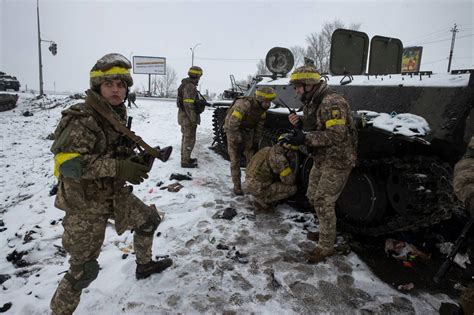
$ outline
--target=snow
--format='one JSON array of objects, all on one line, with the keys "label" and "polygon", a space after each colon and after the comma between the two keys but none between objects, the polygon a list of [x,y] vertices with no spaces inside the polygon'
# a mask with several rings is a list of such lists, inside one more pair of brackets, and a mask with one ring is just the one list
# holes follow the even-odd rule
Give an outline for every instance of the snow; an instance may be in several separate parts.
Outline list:
[{"label": "snow", "polygon": [[[471,73],[460,74],[436,73],[437,74],[425,75],[412,75],[414,76],[400,74],[384,75],[374,76],[376,75],[358,75],[352,77],[353,81],[347,85],[349,86],[371,85],[378,86],[406,86],[404,87],[412,86],[435,87],[467,87]],[[274,80],[270,78],[263,78],[262,81],[257,85],[289,85],[289,78],[281,78]],[[327,76],[329,85],[339,85],[342,79],[346,80],[347,77],[341,76],[332,76]]]},{"label": "snow", "polygon": [[367,123],[372,125],[377,128],[385,130],[391,132],[395,134],[399,134],[407,136],[426,136],[430,131],[429,124],[423,117],[416,115],[408,113],[403,113],[399,114],[393,113],[381,113],[370,111],[358,111],[358,113],[363,115],[367,119]]},{"label": "snow", "polygon": [[[252,198],[248,196],[236,197],[231,194],[229,163],[208,148],[212,140],[212,109],[205,109],[197,134],[197,142],[194,154],[199,160],[199,169],[181,169],[179,156],[181,135],[176,117],[177,110],[174,102],[138,98],[137,103],[139,107],[130,109],[130,115],[134,117],[132,129],[151,145],[173,145],[174,151],[168,163],[156,161],[148,179],[143,184],[134,187],[134,192],[146,203],[153,203],[167,214],[158,229],[153,246],[154,255],[170,255],[175,264],[165,272],[137,282],[134,275],[135,269],[132,235],[129,231],[118,237],[112,224],[108,226],[99,261],[101,268],[98,278],[84,291],[76,314],[93,314],[220,313],[225,312],[275,314],[357,313],[364,309],[377,313],[399,313],[436,314],[441,302],[451,300],[445,295],[436,295],[414,290],[409,293],[400,292],[379,280],[354,253],[333,256],[324,263],[313,266],[305,263],[305,254],[315,248],[315,243],[306,239],[307,230],[316,231],[317,225],[312,214],[298,212],[287,204],[279,205],[274,213],[255,213],[252,207]],[[0,274],[12,277],[1,284],[0,307],[9,301],[13,304],[8,314],[49,314],[49,301],[68,266],[67,261],[61,250],[61,236],[63,231],[60,220],[65,213],[53,207],[54,197],[49,196],[49,190],[54,183],[52,155],[49,151],[52,142],[46,138],[54,129],[65,106],[77,102],[62,96],[50,96],[45,102],[34,100],[32,95],[20,94],[18,109],[0,113],[2,144],[0,154],[0,166],[2,170],[0,198],[0,218],[5,227],[0,226]],[[168,179],[172,173],[184,173],[188,171],[192,174],[193,180],[180,182],[184,187],[176,194],[155,186],[162,180],[165,186],[174,182]],[[29,262],[27,266],[17,268],[5,258],[15,250],[29,252],[22,258]],[[236,208],[238,215],[231,220],[217,218],[226,207]],[[250,261],[246,264],[235,261],[235,251],[239,251]],[[216,249],[217,243],[236,248],[229,251]],[[34,115],[27,118],[20,113],[30,110]]]}]

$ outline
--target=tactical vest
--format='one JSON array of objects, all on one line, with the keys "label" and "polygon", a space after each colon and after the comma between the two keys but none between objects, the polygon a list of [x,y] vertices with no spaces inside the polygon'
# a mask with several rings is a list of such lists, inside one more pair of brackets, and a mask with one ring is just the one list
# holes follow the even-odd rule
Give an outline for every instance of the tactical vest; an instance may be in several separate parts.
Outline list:
[{"label": "tactical vest", "polygon": [[256,98],[250,97],[244,97],[241,99],[244,99],[249,102],[251,103],[250,109],[248,113],[242,120],[241,124],[241,128],[246,129],[255,129],[258,124],[264,117],[262,118],[266,111],[263,109],[261,107],[257,100],[254,99]]},{"label": "tactical vest", "polygon": [[275,174],[274,174],[269,165],[268,160],[271,147],[265,147],[256,153],[252,158],[246,169],[246,178],[253,179],[259,182],[264,183],[272,183],[279,177]]},{"label": "tactical vest", "polygon": [[304,115],[303,120],[303,130],[308,132],[315,131],[316,129],[317,122],[317,118],[316,114],[319,107],[324,98],[325,97],[329,95],[337,92],[331,89],[327,88],[324,92],[320,94],[315,98],[310,101],[310,103],[306,104],[305,107],[308,108],[308,105],[311,104],[316,105],[311,109],[312,111],[308,114],[310,115]]},{"label": "tactical vest", "polygon": [[181,84],[178,88],[177,99],[177,107],[181,109],[184,109],[183,96],[183,90],[185,85],[190,83],[193,84],[194,84],[191,78],[186,78],[184,79],[183,79]]}]

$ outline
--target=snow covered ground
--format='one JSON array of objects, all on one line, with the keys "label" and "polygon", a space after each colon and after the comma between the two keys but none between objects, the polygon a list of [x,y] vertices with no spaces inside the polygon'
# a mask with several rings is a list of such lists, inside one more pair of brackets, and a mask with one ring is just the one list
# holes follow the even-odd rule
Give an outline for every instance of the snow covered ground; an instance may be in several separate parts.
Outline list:
[{"label": "snow covered ground", "polygon": [[[137,282],[134,275],[135,267],[131,232],[117,235],[111,223],[108,228],[99,261],[101,269],[98,277],[84,292],[76,314],[146,314],[179,313],[186,314],[209,313],[313,314],[321,313],[340,314],[436,314],[441,302],[451,300],[445,295],[432,295],[422,292],[408,294],[395,290],[375,277],[363,262],[353,253],[331,257],[327,262],[314,266],[305,263],[305,254],[314,249],[315,243],[306,239],[306,232],[318,230],[312,215],[301,213],[286,205],[280,205],[274,213],[255,213],[251,205],[253,200],[248,196],[236,197],[231,194],[229,163],[208,148],[212,140],[211,118],[213,109],[205,109],[197,135],[197,142],[194,154],[199,160],[199,169],[181,169],[179,156],[181,135],[176,116],[177,109],[174,102],[145,99],[137,99],[138,108],[131,108],[130,115],[134,117],[132,129],[151,145],[173,145],[174,151],[168,163],[156,162],[148,180],[134,188],[136,194],[147,203],[154,203],[167,214],[158,229],[153,246],[154,255],[170,255],[175,264],[165,272]],[[61,244],[63,212],[53,207],[54,198],[48,195],[54,182],[52,156],[49,150],[52,141],[46,138],[52,133],[65,106],[74,102],[63,96],[50,96],[44,104],[23,93],[16,110],[0,113],[1,139],[0,166],[3,174],[0,179],[0,281],[2,288],[0,307],[11,305],[8,314],[48,314],[50,298],[68,266]],[[194,179],[180,182],[184,187],[176,193],[161,189],[156,185],[163,181],[162,187],[175,182],[168,179],[173,172],[185,174],[189,171]],[[231,221],[221,218],[223,211],[229,208],[235,209],[237,214]],[[25,110],[32,112],[33,116],[22,116]],[[21,257],[13,255],[14,251],[25,254]]]}]

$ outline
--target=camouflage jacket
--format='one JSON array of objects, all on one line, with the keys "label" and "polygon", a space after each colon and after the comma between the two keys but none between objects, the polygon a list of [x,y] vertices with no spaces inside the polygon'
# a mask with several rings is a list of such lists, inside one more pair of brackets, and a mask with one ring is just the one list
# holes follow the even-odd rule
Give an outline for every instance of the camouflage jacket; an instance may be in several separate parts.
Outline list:
[{"label": "camouflage jacket", "polygon": [[183,125],[189,124],[195,127],[200,124],[200,116],[199,112],[196,107],[197,105],[196,103],[199,99],[197,88],[197,80],[190,78],[184,78],[182,82],[178,89],[177,104],[179,109],[178,114],[178,124]]},{"label": "camouflage jacket", "polygon": [[246,181],[249,180],[256,181],[262,184],[270,185],[276,181],[280,181],[288,185],[294,185],[296,180],[296,175],[290,166],[290,159],[294,157],[295,153],[294,151],[288,151],[278,144],[271,147],[266,147],[258,151],[252,158],[246,168]]},{"label": "camouflage jacket", "polygon": [[474,135],[470,141],[464,158],[457,163],[454,169],[454,173],[453,184],[454,191],[460,200],[465,203],[467,207],[470,207],[470,209],[466,209],[471,212],[471,214],[474,218]]},{"label": "camouflage jacket", "polygon": [[242,129],[250,129],[254,130],[254,142],[259,141],[263,132],[263,129],[266,116],[266,110],[262,108],[259,102],[255,98],[249,97],[244,97],[236,100],[229,109],[225,118],[224,129],[226,132],[228,138],[237,137]]},{"label": "camouflage jacket", "polygon": [[[115,195],[128,190],[124,180],[117,178],[118,159],[129,158],[133,153],[134,144],[127,140],[118,132],[88,104],[92,102],[107,107],[113,112],[117,119],[125,124],[126,114],[126,109],[124,104],[112,107],[98,94],[89,89],[85,102],[74,105],[62,112],[62,117],[55,131],[55,140],[50,150],[55,156],[55,172],[59,180],[58,193],[56,199],[55,206],[66,211],[90,211],[94,213],[108,213],[108,209],[102,208],[101,204],[107,200],[113,199]],[[81,166],[81,172],[72,177],[61,173],[61,164],[69,160],[71,156],[79,159]]]},{"label": "camouflage jacket", "polygon": [[303,101],[305,105],[303,109],[304,116],[303,121],[304,130],[308,132],[306,136],[305,144],[311,148],[316,163],[322,163],[324,166],[337,169],[346,169],[354,166],[356,161],[357,137],[357,131],[352,116],[350,107],[345,98],[335,92],[328,89],[327,83],[323,81],[317,90],[308,96]]}]

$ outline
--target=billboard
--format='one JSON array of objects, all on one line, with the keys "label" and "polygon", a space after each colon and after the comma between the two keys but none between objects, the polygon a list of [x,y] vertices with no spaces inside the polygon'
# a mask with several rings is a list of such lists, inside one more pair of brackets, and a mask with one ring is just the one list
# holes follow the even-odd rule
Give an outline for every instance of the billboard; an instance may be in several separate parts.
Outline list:
[{"label": "billboard", "polygon": [[417,47],[408,47],[404,48],[402,58],[402,66],[401,71],[402,73],[407,72],[416,72],[420,71],[421,60],[423,47],[419,46],[415,46]]},{"label": "billboard", "polygon": [[145,74],[166,75],[166,58],[162,57],[138,56],[133,56],[133,74]]}]

